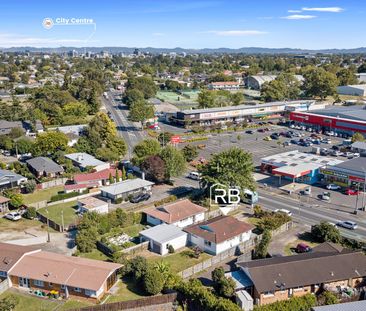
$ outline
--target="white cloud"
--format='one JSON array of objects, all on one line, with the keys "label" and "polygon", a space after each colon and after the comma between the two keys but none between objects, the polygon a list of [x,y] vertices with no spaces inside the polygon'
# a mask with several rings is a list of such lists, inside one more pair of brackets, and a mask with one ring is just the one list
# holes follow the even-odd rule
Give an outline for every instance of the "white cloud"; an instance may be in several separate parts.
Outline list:
[{"label": "white cloud", "polygon": [[303,11],[307,11],[324,12],[339,13],[344,11],[344,9],[340,7],[306,7],[302,8]]},{"label": "white cloud", "polygon": [[289,16],[282,17],[282,19],[295,20],[304,20],[313,19],[317,17],[318,16],[310,15],[294,14],[293,15],[289,15]]},{"label": "white cloud", "polygon": [[211,33],[220,36],[249,36],[258,35],[267,34],[267,32],[255,30],[233,30],[219,31],[214,30],[210,31],[202,32],[204,33]]},{"label": "white cloud", "polygon": [[4,33],[0,33],[0,47],[7,47],[32,46],[40,47],[49,46],[56,46],[70,44],[84,44],[88,41],[89,43],[94,41],[87,40],[73,39],[50,38],[38,37],[29,37],[16,34]]},{"label": "white cloud", "polygon": [[300,13],[303,11],[299,10],[288,10],[288,13]]}]

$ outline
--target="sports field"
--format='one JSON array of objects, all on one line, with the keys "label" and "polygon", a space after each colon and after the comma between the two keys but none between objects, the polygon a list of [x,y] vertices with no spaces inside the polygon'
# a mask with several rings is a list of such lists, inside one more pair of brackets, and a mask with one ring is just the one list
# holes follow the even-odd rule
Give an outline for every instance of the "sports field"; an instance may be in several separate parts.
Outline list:
[{"label": "sports field", "polygon": [[180,108],[181,109],[186,109],[197,106],[197,103],[198,91],[184,91],[183,94],[179,94],[171,91],[158,91],[156,97],[162,101],[170,103]]}]

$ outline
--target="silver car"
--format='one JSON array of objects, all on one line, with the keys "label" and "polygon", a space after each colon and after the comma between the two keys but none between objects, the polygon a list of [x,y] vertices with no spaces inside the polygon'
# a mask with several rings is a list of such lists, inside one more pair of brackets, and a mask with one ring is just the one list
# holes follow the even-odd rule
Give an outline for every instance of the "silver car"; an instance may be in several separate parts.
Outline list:
[{"label": "silver car", "polygon": [[338,222],[337,225],[338,226],[348,229],[353,230],[357,229],[358,226],[356,222],[350,221],[340,221],[342,222]]}]

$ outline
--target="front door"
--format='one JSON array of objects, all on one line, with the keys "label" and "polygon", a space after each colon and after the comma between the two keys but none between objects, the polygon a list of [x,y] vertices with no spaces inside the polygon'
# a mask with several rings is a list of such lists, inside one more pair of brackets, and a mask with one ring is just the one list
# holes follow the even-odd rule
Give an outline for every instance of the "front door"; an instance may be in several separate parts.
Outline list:
[{"label": "front door", "polygon": [[29,280],[28,278],[24,278],[20,277],[19,280],[19,286],[24,287],[30,288],[29,287]]}]

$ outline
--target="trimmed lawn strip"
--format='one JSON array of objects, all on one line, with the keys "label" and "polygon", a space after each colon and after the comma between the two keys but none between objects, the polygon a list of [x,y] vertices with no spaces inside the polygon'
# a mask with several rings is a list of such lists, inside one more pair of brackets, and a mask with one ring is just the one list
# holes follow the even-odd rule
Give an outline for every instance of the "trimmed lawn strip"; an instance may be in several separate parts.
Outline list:
[{"label": "trimmed lawn strip", "polygon": [[118,302],[119,301],[125,301],[139,299],[143,297],[147,296],[140,287],[141,286],[137,285],[135,280],[125,277],[127,278],[123,278],[123,280],[118,283],[118,289],[116,293],[111,295],[107,300],[106,303]]},{"label": "trimmed lawn strip", "polygon": [[0,227],[2,232],[9,231],[25,231],[32,228],[32,229],[36,228],[40,230],[43,230],[42,226],[44,225],[37,220],[31,220],[23,218],[18,221],[12,221],[4,218],[0,218]]},{"label": "trimmed lawn strip", "polygon": [[122,231],[131,237],[137,237],[139,236],[139,232],[145,229],[145,226],[141,224],[135,224],[124,228],[122,228]]},{"label": "trimmed lawn strip", "polygon": [[98,250],[97,249],[93,249],[92,252],[86,253],[79,253],[78,256],[81,257],[91,259],[99,260],[104,261],[108,261],[109,259],[110,258]]},{"label": "trimmed lawn strip", "polygon": [[197,264],[208,259],[213,256],[206,253],[201,253],[198,259],[193,258],[189,257],[186,253],[186,251],[190,249],[186,248],[181,251],[173,254],[169,254],[164,256],[154,256],[146,259],[153,264],[162,261],[167,263],[170,267],[172,272],[176,273],[180,272]]},{"label": "trimmed lawn strip", "polygon": [[[78,220],[78,216],[76,213],[77,201],[72,201],[70,202],[62,203],[54,205],[39,209],[38,212],[46,217],[47,217],[58,224],[62,225],[62,219],[61,212],[63,209],[63,213],[64,221],[65,226],[72,224],[73,224]],[[47,211],[48,209],[48,213],[47,215]]]},{"label": "trimmed lawn strip", "polygon": [[26,194],[22,197],[24,197],[24,202],[26,205],[29,204],[38,202],[46,200],[47,201],[49,201],[52,196],[55,195],[64,190],[64,186],[57,186],[47,189],[41,190],[37,190],[33,193],[29,194]]}]

